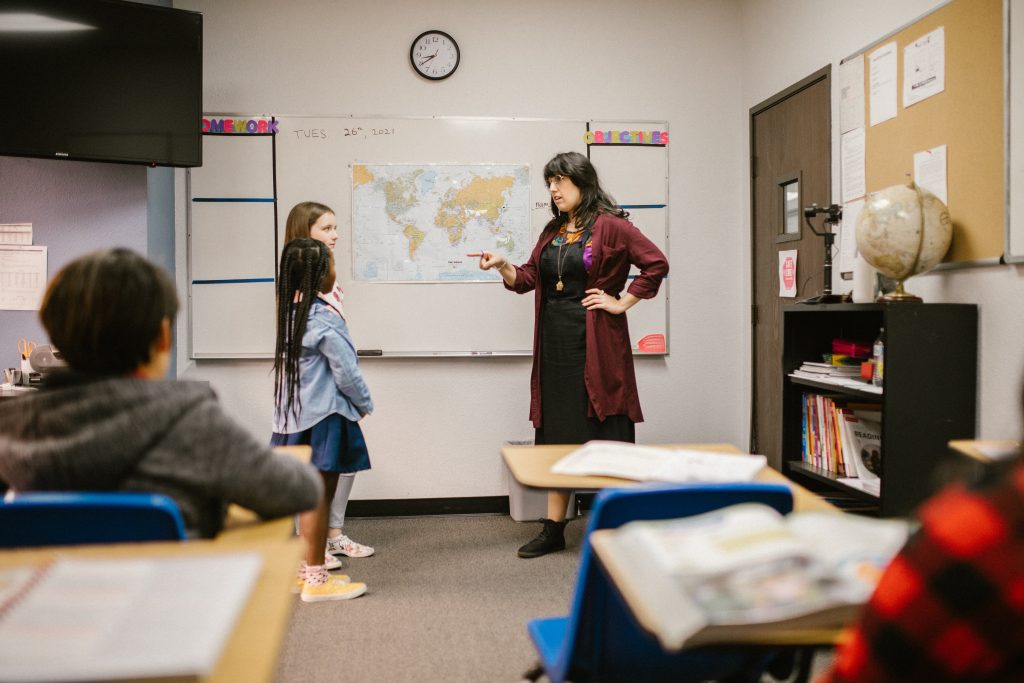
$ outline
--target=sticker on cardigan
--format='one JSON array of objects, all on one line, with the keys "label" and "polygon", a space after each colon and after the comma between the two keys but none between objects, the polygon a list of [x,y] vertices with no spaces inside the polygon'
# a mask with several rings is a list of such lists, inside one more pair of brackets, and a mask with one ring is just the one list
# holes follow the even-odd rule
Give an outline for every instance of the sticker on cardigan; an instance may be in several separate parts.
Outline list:
[{"label": "sticker on cardigan", "polygon": [[637,346],[638,350],[647,353],[666,353],[665,335],[660,333],[654,334],[649,334],[643,337],[638,341]]}]

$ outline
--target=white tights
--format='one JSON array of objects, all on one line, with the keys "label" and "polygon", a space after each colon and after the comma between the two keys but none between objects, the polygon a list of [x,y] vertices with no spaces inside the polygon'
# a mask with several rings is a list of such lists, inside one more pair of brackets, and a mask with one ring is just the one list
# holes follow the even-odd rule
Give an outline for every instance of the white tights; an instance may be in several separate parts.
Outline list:
[{"label": "white tights", "polygon": [[332,530],[336,529],[341,530],[344,526],[346,510],[351,493],[354,481],[355,473],[339,475],[335,494],[331,502],[329,514],[329,529]]}]

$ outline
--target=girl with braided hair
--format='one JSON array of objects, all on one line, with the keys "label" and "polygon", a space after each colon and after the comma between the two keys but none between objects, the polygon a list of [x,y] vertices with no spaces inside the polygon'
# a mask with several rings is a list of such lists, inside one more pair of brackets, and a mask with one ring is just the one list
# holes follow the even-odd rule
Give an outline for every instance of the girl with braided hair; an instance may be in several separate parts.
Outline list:
[{"label": "girl with braided hair", "polygon": [[[301,238],[310,238],[325,243],[333,253],[338,237],[338,228],[334,211],[328,206],[313,200],[297,203],[290,211],[286,220],[285,243]],[[331,555],[345,555],[349,557],[367,557],[374,554],[374,548],[357,542],[347,536],[344,532],[345,517],[355,478],[355,472],[342,472],[339,476],[336,491],[330,505],[327,550]],[[330,289],[323,290],[319,296],[324,300],[344,318],[345,314],[342,306],[345,294],[336,280]]]},{"label": "girl with braided hair", "polygon": [[[372,398],[358,366],[357,354],[343,317],[321,297],[321,292],[329,292],[336,281],[332,253],[324,243],[313,239],[304,238],[289,241],[282,252],[277,284],[277,335],[274,367],[275,381],[275,405],[273,445],[311,445],[312,463],[320,473],[325,486],[325,501],[332,500],[340,473],[352,473],[370,468],[368,452],[358,421],[373,411]],[[327,569],[340,567],[340,562],[326,553],[328,510],[326,502],[315,510],[299,515],[300,530],[308,545],[306,559],[300,568],[298,580],[302,600],[308,602],[349,599],[364,594],[366,585],[352,582],[344,575],[329,575]]]}]

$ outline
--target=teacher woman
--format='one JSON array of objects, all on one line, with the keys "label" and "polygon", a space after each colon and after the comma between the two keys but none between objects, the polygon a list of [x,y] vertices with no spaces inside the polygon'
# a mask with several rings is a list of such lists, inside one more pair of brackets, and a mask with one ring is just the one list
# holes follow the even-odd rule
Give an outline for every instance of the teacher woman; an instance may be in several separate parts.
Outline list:
[{"label": "teacher woman", "polygon": [[[600,185],[596,171],[588,158],[578,152],[558,154],[545,165],[544,177],[551,199],[552,220],[546,225],[527,262],[517,267],[501,256],[488,251],[468,254],[479,257],[481,270],[497,270],[508,289],[517,293],[535,292],[535,318],[530,417],[536,430],[535,444],[581,444],[593,439],[635,442],[635,423],[643,421],[635,380],[634,367],[625,312],[642,299],[654,298],[669,268],[665,255],[633,224]],[[534,558],[565,548],[564,531],[569,491],[548,491],[547,517],[538,536],[518,550],[519,557]],[[631,264],[639,267],[639,274],[626,286]]]}]

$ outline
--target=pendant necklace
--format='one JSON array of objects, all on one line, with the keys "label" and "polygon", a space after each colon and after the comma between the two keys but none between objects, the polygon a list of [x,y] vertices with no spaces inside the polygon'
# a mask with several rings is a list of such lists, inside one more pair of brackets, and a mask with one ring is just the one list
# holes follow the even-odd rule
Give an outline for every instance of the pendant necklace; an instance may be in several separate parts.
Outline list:
[{"label": "pendant necklace", "polygon": [[558,279],[555,286],[556,291],[560,292],[565,288],[562,280],[562,270],[563,266],[562,249],[565,244],[568,243],[569,228],[567,223],[562,241],[559,245],[557,257],[557,271]]}]

